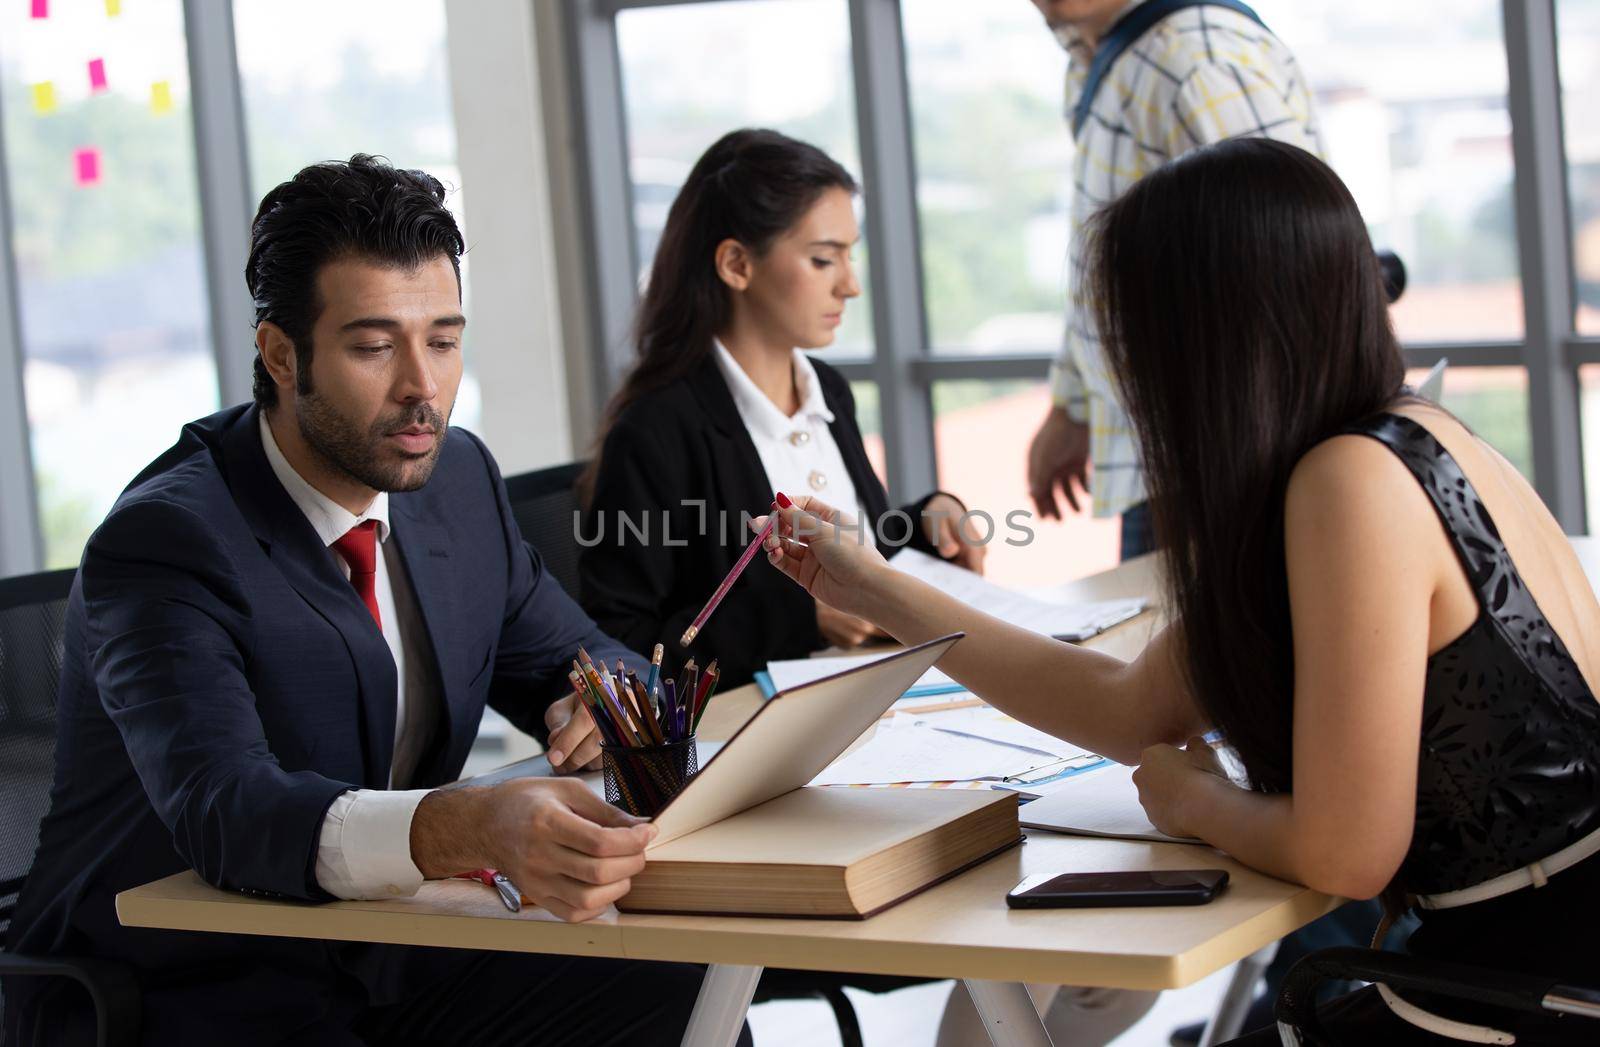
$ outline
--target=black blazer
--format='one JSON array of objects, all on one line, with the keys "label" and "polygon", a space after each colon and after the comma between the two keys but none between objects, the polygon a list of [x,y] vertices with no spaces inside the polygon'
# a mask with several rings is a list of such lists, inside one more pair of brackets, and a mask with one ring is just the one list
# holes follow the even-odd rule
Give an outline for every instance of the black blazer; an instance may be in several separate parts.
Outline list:
[{"label": "black blazer", "polygon": [[[190,868],[215,886],[311,901],[329,900],[313,876],[319,831],[330,802],[349,788],[386,788],[395,733],[395,665],[382,635],[314,530],[273,474],[262,447],[255,407],[235,407],[185,426],[179,441],[133,480],[89,542],[67,608],[54,786],[37,853],[8,932],[16,951],[106,956],[133,964],[145,989],[143,1043],[280,1042],[297,1029],[345,1016],[383,997],[380,949],[342,943],[123,928],[114,912],[115,893]],[[417,492],[390,495],[392,535],[421,609],[444,715],[409,787],[435,786],[458,777],[487,702],[530,733],[544,734],[542,711],[566,686],[566,664],[581,642],[596,656],[644,663],[602,633],[545,570],[519,535],[496,464],[475,436],[451,428],[430,481]],[[41,986],[38,978],[6,985],[8,1013]]]},{"label": "black blazer", "polygon": [[[725,688],[747,683],[769,660],[805,657],[827,645],[817,629],[814,599],[757,555],[687,652],[677,641],[753,537],[740,515],[765,515],[773,498],[761,460],[714,358],[709,357],[688,376],[629,405],[605,437],[594,492],[581,526],[580,603],[602,628],[630,647],[647,653],[658,641],[666,646],[665,669],[673,673],[691,654],[701,666],[717,657]],[[936,555],[921,526],[919,514],[933,493],[902,509],[915,525],[907,543],[905,520],[890,515],[886,493],[866,455],[848,382],[828,364],[812,359],[825,401],[836,419],[829,427],[881,550],[892,556],[902,544]],[[618,524],[623,517],[633,522],[633,529]]]}]

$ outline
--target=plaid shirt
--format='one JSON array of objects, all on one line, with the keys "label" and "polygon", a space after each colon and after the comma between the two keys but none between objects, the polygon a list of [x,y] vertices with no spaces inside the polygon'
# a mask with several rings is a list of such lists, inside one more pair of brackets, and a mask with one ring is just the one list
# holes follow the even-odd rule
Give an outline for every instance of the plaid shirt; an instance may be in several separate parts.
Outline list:
[{"label": "plaid shirt", "polygon": [[[1204,5],[1181,10],[1160,21],[1118,58],[1103,80],[1076,144],[1071,222],[1071,272],[1065,345],[1050,374],[1053,399],[1076,420],[1090,425],[1094,515],[1111,516],[1146,500],[1139,454],[1131,424],[1117,398],[1085,296],[1083,227],[1094,213],[1156,167],[1200,145],[1238,137],[1267,136],[1321,153],[1320,138],[1307,84],[1289,50],[1261,26],[1232,10]],[[1093,53],[1070,34],[1063,39],[1071,56],[1065,87],[1068,121],[1080,97]]]}]

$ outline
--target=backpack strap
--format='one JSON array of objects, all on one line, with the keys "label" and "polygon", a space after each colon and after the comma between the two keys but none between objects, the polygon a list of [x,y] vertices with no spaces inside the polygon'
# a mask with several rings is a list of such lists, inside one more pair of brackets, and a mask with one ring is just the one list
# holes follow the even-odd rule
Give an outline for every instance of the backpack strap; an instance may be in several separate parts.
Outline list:
[{"label": "backpack strap", "polygon": [[1095,95],[1116,60],[1158,22],[1179,11],[1193,7],[1212,6],[1228,9],[1244,16],[1266,29],[1265,24],[1254,10],[1239,0],[1147,0],[1118,20],[1097,44],[1095,54],[1086,77],[1084,88],[1073,110],[1072,127],[1075,138],[1079,135],[1090,114]]}]

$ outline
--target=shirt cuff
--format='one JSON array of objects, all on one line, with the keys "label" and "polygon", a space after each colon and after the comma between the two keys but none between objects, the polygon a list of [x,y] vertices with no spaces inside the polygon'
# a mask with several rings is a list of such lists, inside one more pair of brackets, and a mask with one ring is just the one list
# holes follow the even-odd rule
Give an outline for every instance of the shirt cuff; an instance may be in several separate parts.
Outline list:
[{"label": "shirt cuff", "polygon": [[1064,408],[1074,421],[1085,424],[1088,420],[1088,407],[1086,390],[1076,368],[1059,358],[1051,364],[1048,380],[1053,406]]},{"label": "shirt cuff", "polygon": [[410,827],[417,805],[431,790],[392,791],[367,789],[347,791],[336,798],[323,819],[320,831],[315,873],[319,886],[340,899],[376,899],[413,896],[425,879],[410,855]]}]

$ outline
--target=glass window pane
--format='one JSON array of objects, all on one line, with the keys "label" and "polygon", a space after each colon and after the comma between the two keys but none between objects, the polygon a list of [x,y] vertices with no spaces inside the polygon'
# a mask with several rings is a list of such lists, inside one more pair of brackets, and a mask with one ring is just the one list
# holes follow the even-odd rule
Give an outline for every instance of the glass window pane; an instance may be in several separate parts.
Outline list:
[{"label": "glass window pane", "polygon": [[972,3],[968,0],[918,0],[901,6],[915,147],[923,274],[930,341],[934,351],[1054,353],[1062,343],[1073,144],[1063,117],[1063,79],[1066,57],[1031,6],[1022,2]]},{"label": "glass window pane", "polygon": [[[1366,216],[1376,245],[1394,249],[1409,267],[1410,288],[1393,313],[1401,337],[1410,342],[1517,339],[1522,333],[1522,311],[1511,190],[1512,159],[1499,0],[1398,4],[1382,0],[1262,0],[1252,6],[1294,51],[1315,92],[1328,159],[1350,186]],[[947,350],[1054,352],[1060,341],[1066,276],[1071,140],[1063,113],[1065,56],[1030,4],[976,4],[958,0],[921,0],[902,6],[918,168],[924,278],[933,348]]]},{"label": "glass window pane", "polygon": [[1512,195],[1512,152],[1500,0],[1429,0],[1412,4],[1377,0],[1261,0],[1252,4],[1266,23],[1293,49],[1314,88],[1328,159],[1351,189],[1366,216],[1376,246],[1395,249],[1409,269],[1409,288],[1393,310],[1397,332],[1406,342],[1512,340],[1522,336],[1522,303]]},{"label": "glass window pane", "polygon": [[1579,367],[1582,446],[1588,525],[1590,533],[1600,533],[1600,365],[1590,364]]},{"label": "glass window pane", "polygon": [[[1110,568],[1119,561],[1120,518],[1096,519],[1086,513],[1069,515],[1063,522],[1038,520],[1026,484],[1026,448],[1049,405],[1048,391],[1041,380],[958,380],[933,384],[938,485],[961,498],[971,511],[986,513],[994,522],[994,535],[987,545],[985,573],[993,582],[1017,588],[1047,587]],[[1019,510],[1027,516],[1010,517]],[[1009,545],[1007,539],[1024,544]]]},{"label": "glass window pane", "polygon": [[1591,103],[1600,91],[1600,0],[1557,0],[1559,63],[1564,101],[1563,110],[1573,232],[1573,255],[1577,272],[1575,329],[1583,335],[1600,335],[1600,111]]},{"label": "glass window pane", "polygon": [[[233,0],[237,56],[246,118],[252,189],[258,198],[308,164],[363,152],[383,156],[398,167],[423,169],[440,180],[448,190],[447,205],[464,228],[464,204],[451,103],[444,0],[243,0]],[[476,428],[482,407],[469,336],[465,341],[465,372],[452,418],[454,424]],[[463,295],[470,316],[470,252],[462,258]]]},{"label": "glass window pane", "polygon": [[[1500,367],[1448,367],[1444,376],[1442,405],[1498,451],[1531,482],[1533,476],[1530,433],[1528,423],[1527,372],[1520,366]],[[1407,372],[1406,382],[1415,385],[1427,374],[1426,369],[1414,369]]]},{"label": "glass window pane", "polygon": [[878,384],[874,381],[857,380],[850,383],[855,402],[857,423],[862,436],[867,456],[880,480],[887,488],[887,472],[886,457],[883,439]]},{"label": "glass window pane", "polygon": [[[623,10],[615,17],[621,62],[639,278],[645,280],[671,203],[697,157],[726,132],[743,127],[768,127],[816,145],[861,178],[846,0],[727,0],[715,2]],[[856,248],[856,263],[864,294],[847,309],[831,353],[835,358],[870,356],[872,336],[867,254],[864,243]]]},{"label": "glass window pane", "polygon": [[22,332],[23,379],[47,566],[75,565],[88,535],[138,469],[175,440],[182,423],[217,409],[218,399],[201,243],[183,16],[180,0],[144,0],[109,18],[104,4],[50,4],[48,18],[32,19],[27,4],[0,7],[0,84]]}]

